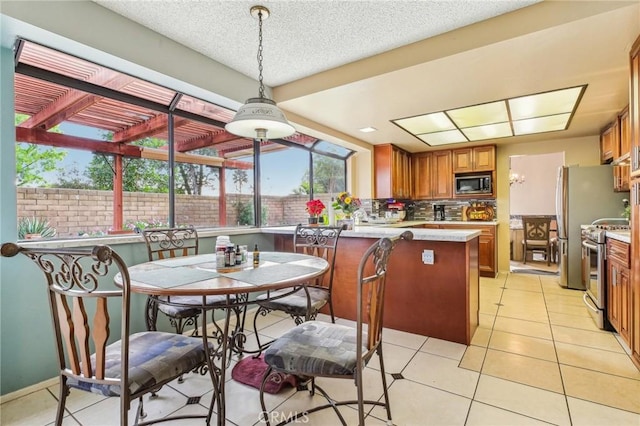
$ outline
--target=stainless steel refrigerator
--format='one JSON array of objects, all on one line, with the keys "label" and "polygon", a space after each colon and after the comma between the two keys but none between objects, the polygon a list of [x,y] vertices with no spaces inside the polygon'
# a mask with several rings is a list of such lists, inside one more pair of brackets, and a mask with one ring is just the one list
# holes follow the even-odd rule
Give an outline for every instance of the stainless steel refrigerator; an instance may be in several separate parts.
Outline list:
[{"label": "stainless steel refrigerator", "polygon": [[622,200],[629,197],[629,193],[613,191],[614,184],[612,166],[603,165],[586,167],[573,166],[569,167],[563,166],[559,168],[558,173],[556,191],[556,203],[559,267],[560,273],[559,282],[561,286],[573,289],[585,290],[581,278],[581,225],[587,225],[598,218],[605,218],[620,217],[624,208]]}]

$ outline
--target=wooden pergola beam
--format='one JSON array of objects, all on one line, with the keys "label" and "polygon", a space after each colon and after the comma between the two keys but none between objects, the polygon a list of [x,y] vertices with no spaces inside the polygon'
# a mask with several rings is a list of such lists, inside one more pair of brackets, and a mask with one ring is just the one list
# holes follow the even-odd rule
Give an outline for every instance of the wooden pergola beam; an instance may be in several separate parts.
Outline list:
[{"label": "wooden pergola beam", "polygon": [[[121,143],[125,143],[142,139],[153,135],[168,129],[168,115],[164,114],[160,114],[143,122],[113,134],[112,142]],[[174,120],[174,126],[177,127],[182,126],[189,122],[189,120],[184,118],[176,117]]]},{"label": "wooden pergola beam", "polygon": [[217,144],[242,139],[246,139],[223,130],[218,133],[211,133],[202,137],[193,138],[179,143],[176,146],[176,151],[185,152],[203,148],[211,147]]},{"label": "wooden pergola beam", "polygon": [[[83,110],[99,102],[104,97],[73,89],[69,89],[69,91],[64,95],[52,102],[39,112],[23,122],[20,126],[28,128],[36,128],[47,130],[67,120]],[[95,84],[118,90],[134,81],[133,77],[126,75],[117,73],[107,69],[104,69],[88,81]]]},{"label": "wooden pergola beam", "polygon": [[23,142],[62,148],[69,148],[101,153],[121,155],[129,157],[141,158],[141,147],[124,144],[116,144],[107,142],[98,141],[91,139],[49,132],[43,130],[33,129],[29,129],[18,126],[16,128],[16,142]]}]

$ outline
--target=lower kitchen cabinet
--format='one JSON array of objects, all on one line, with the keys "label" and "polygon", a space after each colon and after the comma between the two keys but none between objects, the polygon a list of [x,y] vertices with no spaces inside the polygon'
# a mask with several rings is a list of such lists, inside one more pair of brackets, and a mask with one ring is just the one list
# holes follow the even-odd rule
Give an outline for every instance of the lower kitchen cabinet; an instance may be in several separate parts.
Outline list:
[{"label": "lower kitchen cabinet", "polygon": [[631,317],[631,345],[632,359],[639,370],[640,368],[640,179],[636,178],[632,182],[630,186],[631,192],[631,255]]},{"label": "lower kitchen cabinet", "polygon": [[480,276],[495,278],[498,271],[497,258],[496,225],[479,225],[471,222],[467,224],[432,224],[422,225],[423,228],[436,229],[477,229],[481,230],[481,234],[479,238],[478,260]]},{"label": "lower kitchen cabinet", "polygon": [[612,239],[607,239],[607,311],[609,322],[618,332],[628,346],[631,346],[632,310],[630,271],[630,245],[624,242]]}]

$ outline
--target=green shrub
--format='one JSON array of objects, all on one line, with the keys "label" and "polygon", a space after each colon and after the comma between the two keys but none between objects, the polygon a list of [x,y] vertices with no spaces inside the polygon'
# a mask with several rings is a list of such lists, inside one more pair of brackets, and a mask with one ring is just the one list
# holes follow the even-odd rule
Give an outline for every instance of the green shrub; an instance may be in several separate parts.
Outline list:
[{"label": "green shrub", "polygon": [[18,239],[25,239],[28,234],[39,234],[43,238],[51,238],[56,236],[57,230],[50,225],[47,219],[43,218],[35,217],[25,217],[19,219],[18,224]]}]

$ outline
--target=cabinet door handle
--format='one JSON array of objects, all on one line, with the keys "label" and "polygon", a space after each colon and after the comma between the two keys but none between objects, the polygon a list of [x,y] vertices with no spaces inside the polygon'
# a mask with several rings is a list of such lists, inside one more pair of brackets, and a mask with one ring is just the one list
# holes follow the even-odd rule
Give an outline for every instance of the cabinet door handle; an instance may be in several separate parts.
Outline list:
[{"label": "cabinet door handle", "polygon": [[612,273],[613,277],[612,284],[614,287],[617,286],[617,269],[618,268],[614,267],[612,269],[613,275]]}]

